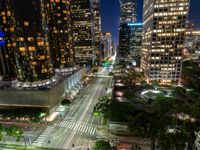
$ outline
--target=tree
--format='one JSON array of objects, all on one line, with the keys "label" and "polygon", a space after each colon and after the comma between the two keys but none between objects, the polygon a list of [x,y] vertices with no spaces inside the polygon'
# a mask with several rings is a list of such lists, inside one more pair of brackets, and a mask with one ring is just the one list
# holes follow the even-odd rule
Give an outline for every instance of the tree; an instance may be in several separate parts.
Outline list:
[{"label": "tree", "polygon": [[147,81],[143,80],[142,79],[141,84],[143,87],[147,85]]},{"label": "tree", "polygon": [[2,124],[0,124],[0,141],[4,141],[5,143],[5,139],[3,133],[4,130]]},{"label": "tree", "polygon": [[71,101],[67,99],[65,99],[61,101],[61,105],[65,106],[69,106],[67,105],[71,104]]},{"label": "tree", "polygon": [[125,84],[130,85],[136,85],[134,84],[139,83],[143,80],[145,80],[145,78],[144,74],[140,72],[136,72],[135,70],[131,69],[127,70],[124,70],[124,74],[123,72],[122,78],[125,83]]},{"label": "tree", "polygon": [[22,128],[21,128],[17,126],[13,125],[11,126],[7,128],[6,127],[6,131],[5,129],[7,135],[13,137],[17,138],[16,139],[16,141],[20,141],[21,137],[23,136],[23,132]]},{"label": "tree", "polygon": [[99,72],[98,71],[97,67],[96,69],[95,67],[92,72],[95,73]]},{"label": "tree", "polygon": [[154,150],[155,150],[155,143],[157,134],[160,127],[158,123],[157,124],[158,119],[157,116],[153,115],[143,112],[140,113],[134,117],[130,117],[128,123],[129,130],[137,137],[146,138],[150,138],[151,142],[151,149]]},{"label": "tree", "polygon": [[152,87],[153,86],[155,90],[157,90],[159,86],[159,83],[157,81],[153,81],[152,83]]},{"label": "tree", "polygon": [[96,141],[95,145],[94,150],[111,150],[112,149],[110,143],[107,141],[101,140],[97,140],[99,141]]}]

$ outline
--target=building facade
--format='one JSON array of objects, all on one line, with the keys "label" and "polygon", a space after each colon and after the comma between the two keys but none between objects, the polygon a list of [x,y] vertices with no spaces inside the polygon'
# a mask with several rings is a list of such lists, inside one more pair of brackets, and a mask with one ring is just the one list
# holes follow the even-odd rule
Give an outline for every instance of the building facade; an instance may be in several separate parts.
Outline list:
[{"label": "building facade", "polygon": [[130,28],[127,23],[124,23],[120,25],[119,30],[119,51],[118,56],[123,59],[128,58],[128,56],[130,52],[130,38],[131,34],[130,30],[131,32]]},{"label": "building facade", "polygon": [[2,32],[0,27],[0,80],[4,79],[10,75],[8,74],[11,74],[10,70],[11,68],[9,60],[8,60],[9,58],[6,52],[5,45],[6,44],[4,39],[5,37],[5,33]]},{"label": "building facade", "polygon": [[93,0],[92,3],[92,10],[93,18],[94,32],[95,48],[96,63],[100,63],[102,57],[101,44],[100,46],[101,42],[100,44],[101,30],[101,23],[100,8],[100,0]]},{"label": "building facade", "polygon": [[71,28],[70,11],[70,0],[16,0],[6,0],[0,2],[0,20],[2,24],[1,27],[2,30],[5,34],[5,48],[8,56],[9,56],[8,61],[11,65],[10,70],[14,70],[15,73],[10,73],[13,75],[20,81],[32,82],[40,80],[44,80],[49,79],[54,75],[54,68],[63,68],[68,67],[73,65],[73,58],[74,56],[72,46]]},{"label": "building facade", "polygon": [[200,53],[200,30],[196,30],[194,29],[190,31],[186,31],[185,38],[185,47],[188,49],[189,53]]},{"label": "building facade", "polygon": [[75,55],[75,59],[76,63],[81,65],[88,64],[92,64],[95,58],[95,50],[94,31],[92,19],[93,19],[91,4],[90,0],[72,0],[71,3],[71,10],[72,28],[73,44]]},{"label": "building facade", "polygon": [[101,39],[101,40],[103,44],[103,56],[104,58],[108,58],[108,57],[112,56],[113,51],[112,47],[113,49],[112,40],[112,36],[110,32],[106,32],[102,34]]},{"label": "building facade", "polygon": [[142,40],[142,23],[131,23],[127,24],[129,25],[131,31],[129,32],[131,32],[130,37],[130,51],[129,56],[130,54],[131,61],[134,66],[139,67],[140,65],[140,55]]},{"label": "building facade", "polygon": [[136,6],[136,0],[121,0],[120,3],[120,15],[119,32],[119,48],[118,57],[120,57],[122,59],[128,59],[130,55],[130,41],[131,31],[132,31],[129,25],[131,23],[135,23],[137,20],[136,15],[137,17]]},{"label": "building facade", "polygon": [[[5,47],[9,57],[12,64],[12,68],[14,69],[17,76],[18,80],[23,81],[31,81],[42,80],[47,79],[52,77],[53,73],[53,68],[51,64],[51,60],[49,42],[48,34],[49,30],[48,25],[48,6],[46,2],[47,1],[17,0],[19,1],[11,0],[0,1],[0,17],[2,20],[2,29],[6,35],[5,39],[6,43]],[[32,17],[36,15],[38,17]]]},{"label": "building facade", "polygon": [[66,68],[72,66],[73,66],[74,54],[72,46],[71,19],[70,14],[71,16],[70,7],[70,1],[72,0],[50,0],[49,8],[49,12],[50,16],[49,23],[50,30],[49,34],[50,34],[49,38],[51,42],[50,41],[50,46],[52,58],[52,63],[55,69],[56,68]]},{"label": "building facade", "polygon": [[184,41],[186,22],[188,14],[189,4],[189,0],[144,0],[143,13],[143,35],[142,39],[141,60],[141,69],[143,70],[149,81],[156,80],[164,83],[173,81],[179,81],[181,76],[182,62],[182,51],[184,47]]},{"label": "building facade", "polygon": [[136,13],[137,8],[136,4],[136,0],[120,0],[120,24],[121,24],[129,22],[136,22],[137,20],[137,11]]}]

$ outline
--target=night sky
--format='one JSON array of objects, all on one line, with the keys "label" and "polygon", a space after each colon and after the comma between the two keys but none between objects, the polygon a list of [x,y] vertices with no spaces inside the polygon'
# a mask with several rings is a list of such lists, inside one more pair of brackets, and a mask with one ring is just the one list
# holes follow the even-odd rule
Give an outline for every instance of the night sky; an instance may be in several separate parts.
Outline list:
[{"label": "night sky", "polygon": [[[118,32],[119,14],[119,0],[100,0],[101,2],[101,9],[102,27],[102,32],[111,32],[113,36],[113,38],[116,43],[118,43]],[[195,21],[196,23],[196,27],[199,28],[200,28],[200,0],[191,0],[190,12],[189,19]],[[137,0],[138,2],[138,21],[142,21],[142,0]]]}]

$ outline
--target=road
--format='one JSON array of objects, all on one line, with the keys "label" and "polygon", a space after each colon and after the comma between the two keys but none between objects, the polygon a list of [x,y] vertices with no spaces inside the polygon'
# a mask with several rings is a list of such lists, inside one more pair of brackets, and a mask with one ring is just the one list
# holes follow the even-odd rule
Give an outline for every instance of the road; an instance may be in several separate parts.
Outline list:
[{"label": "road", "polygon": [[[77,97],[73,103],[68,114],[60,121],[54,125],[52,126],[48,126],[44,131],[37,139],[33,145],[37,146],[41,146],[54,148],[67,149],[76,149],[87,150],[88,148],[91,150],[96,139],[96,127],[98,123],[98,118],[94,117],[92,113],[94,105],[97,103],[99,97],[105,95],[106,93],[106,88],[109,84],[111,82],[111,78],[104,78],[94,77],[88,85],[84,88],[82,90],[77,96]],[[101,74],[107,74],[107,72],[104,68],[101,72]]]}]

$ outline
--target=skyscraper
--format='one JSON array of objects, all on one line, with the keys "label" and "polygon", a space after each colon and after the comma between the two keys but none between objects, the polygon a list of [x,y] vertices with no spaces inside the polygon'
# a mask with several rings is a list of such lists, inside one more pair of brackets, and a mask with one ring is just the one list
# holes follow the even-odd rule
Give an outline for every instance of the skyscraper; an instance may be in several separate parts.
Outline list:
[{"label": "skyscraper", "polygon": [[126,23],[129,22],[136,22],[137,20],[137,15],[136,8],[137,10],[136,4],[136,0],[120,0],[120,24]]},{"label": "skyscraper", "polygon": [[23,81],[35,81],[48,79],[52,77],[54,73],[54,68],[62,68],[67,67],[73,65],[73,58],[74,56],[72,46],[71,28],[70,11],[70,0],[10,0],[0,1],[0,20],[2,24],[1,27],[2,30],[5,34],[5,47],[8,58],[11,65],[10,70],[14,70],[18,80]]},{"label": "skyscraper", "polygon": [[149,81],[156,80],[160,82],[164,82],[164,83],[173,81],[179,81],[181,76],[182,60],[182,50],[184,46],[184,38],[186,22],[188,14],[189,4],[189,0],[144,0],[143,13],[143,34],[142,45],[141,58],[142,56],[141,63],[141,67],[147,77]]},{"label": "skyscraper", "polygon": [[70,7],[70,1],[72,0],[52,0],[50,1],[49,10],[50,18],[49,22],[50,32],[50,45],[52,57],[52,61],[54,68],[65,68],[73,65],[74,54],[72,46],[71,25],[71,19],[70,14],[71,16]]},{"label": "skyscraper", "polygon": [[100,8],[100,0],[92,0],[92,8],[93,20],[94,32],[95,48],[96,61],[99,62],[100,62],[101,58],[102,58],[102,54],[100,44],[101,28],[101,23]]},{"label": "skyscraper", "polygon": [[45,0],[38,1],[34,0],[5,0],[0,2],[0,16],[2,25],[2,29],[6,36],[5,39],[6,44],[5,47],[10,61],[12,65],[12,69],[14,69],[19,80],[22,81],[34,81],[46,79],[51,78],[53,74],[53,69],[51,64],[51,60],[49,43],[48,32],[49,34],[48,21],[48,5]]},{"label": "skyscraper", "polygon": [[129,54],[133,65],[137,67],[141,66],[140,65],[140,53],[141,49],[142,37],[142,23],[129,23],[128,26],[129,26],[131,31],[130,32],[130,52]]},{"label": "skyscraper", "polygon": [[106,32],[102,34],[101,39],[102,42],[104,46],[102,47],[104,47],[103,50],[103,57],[106,58],[110,57],[112,55],[113,51],[113,49],[112,36],[110,32]]},{"label": "skyscraper", "polygon": [[132,29],[131,31],[129,24],[130,23],[135,23],[137,20],[136,15],[137,17],[136,6],[136,0],[121,0],[120,3],[120,18],[119,35],[119,51],[118,56],[123,59],[128,59],[130,52],[130,39]]},{"label": "skyscraper", "polygon": [[5,35],[1,30],[1,26],[0,28],[0,76],[4,78],[5,78],[5,76],[9,75],[10,71],[10,66],[9,66],[10,64],[8,60],[9,57],[8,56],[5,49],[5,42],[4,37],[5,39]]},{"label": "skyscraper", "polygon": [[128,27],[128,23],[124,23],[120,25],[119,30],[119,51],[118,56],[123,59],[128,58],[128,56],[130,52],[130,42],[131,30],[129,26]]},{"label": "skyscraper", "polygon": [[72,0],[71,5],[71,13],[73,36],[73,44],[75,55],[75,62],[81,65],[88,64],[92,64],[94,59],[95,59],[94,51],[95,51],[94,31],[92,20],[93,19],[92,12],[91,4],[90,0]]},{"label": "skyscraper", "polygon": [[101,23],[100,8],[100,0],[92,0],[92,7],[93,11],[92,9],[93,15],[94,28],[95,38],[95,42],[99,42],[100,41],[101,31]]}]

